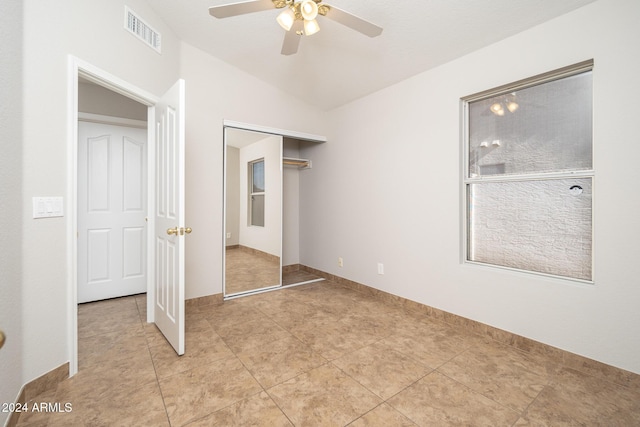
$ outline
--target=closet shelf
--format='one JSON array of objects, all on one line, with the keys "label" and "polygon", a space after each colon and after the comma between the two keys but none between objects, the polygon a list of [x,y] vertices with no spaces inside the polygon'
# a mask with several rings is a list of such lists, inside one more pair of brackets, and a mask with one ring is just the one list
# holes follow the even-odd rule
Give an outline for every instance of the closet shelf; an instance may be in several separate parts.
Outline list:
[{"label": "closet shelf", "polygon": [[283,165],[288,166],[295,166],[299,168],[300,169],[310,169],[312,164],[311,165],[311,160],[292,158],[287,157],[283,157]]}]

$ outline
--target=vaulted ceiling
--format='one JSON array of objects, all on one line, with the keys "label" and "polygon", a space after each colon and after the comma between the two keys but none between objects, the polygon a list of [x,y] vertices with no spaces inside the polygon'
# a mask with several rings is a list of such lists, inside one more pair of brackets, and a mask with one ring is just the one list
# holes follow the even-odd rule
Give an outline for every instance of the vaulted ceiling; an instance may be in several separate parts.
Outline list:
[{"label": "vaulted ceiling", "polygon": [[290,94],[322,109],[331,109],[381,89],[595,1],[595,0],[409,0],[400,1],[380,0],[325,0],[326,4],[333,5],[383,27],[382,35],[374,38],[367,37],[325,17],[319,16],[320,32],[311,36],[302,36],[297,55],[285,56],[280,54],[284,31],[275,20],[280,11],[276,9],[222,19],[213,18],[208,12],[209,7],[235,2],[240,0],[147,0],[149,5],[158,13],[182,40]]}]

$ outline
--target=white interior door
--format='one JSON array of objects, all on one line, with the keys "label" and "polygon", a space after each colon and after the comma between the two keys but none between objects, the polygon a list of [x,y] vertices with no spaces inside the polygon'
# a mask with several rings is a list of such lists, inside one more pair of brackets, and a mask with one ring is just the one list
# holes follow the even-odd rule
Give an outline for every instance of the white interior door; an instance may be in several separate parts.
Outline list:
[{"label": "white interior door", "polygon": [[156,105],[155,129],[156,137],[155,155],[156,167],[154,232],[155,240],[155,276],[154,303],[155,321],[158,327],[179,355],[184,354],[184,264],[184,238],[192,231],[184,225],[185,211],[184,188],[184,148],[185,140],[184,97],[185,85],[183,80],[179,80],[162,98]]},{"label": "white interior door", "polygon": [[146,260],[147,170],[147,129],[142,129],[97,123],[79,122],[78,129],[78,303],[123,296],[146,292],[147,287]]}]

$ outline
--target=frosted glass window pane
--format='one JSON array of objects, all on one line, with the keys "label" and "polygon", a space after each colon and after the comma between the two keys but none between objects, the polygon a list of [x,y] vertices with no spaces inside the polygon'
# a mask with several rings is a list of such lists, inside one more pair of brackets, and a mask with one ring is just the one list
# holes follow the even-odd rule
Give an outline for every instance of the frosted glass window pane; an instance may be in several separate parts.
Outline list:
[{"label": "frosted glass window pane", "polygon": [[264,220],[265,210],[265,200],[264,195],[254,195],[250,197],[252,198],[251,208],[251,225],[256,226],[264,226],[265,218]]},{"label": "frosted glass window pane", "polygon": [[469,133],[469,177],[505,175],[592,169],[592,74],[590,71],[493,97],[469,103],[468,119]]},{"label": "frosted glass window pane", "polygon": [[478,183],[468,185],[469,231],[468,260],[531,271],[586,280],[591,280],[592,238],[592,178],[573,179],[565,179]]}]

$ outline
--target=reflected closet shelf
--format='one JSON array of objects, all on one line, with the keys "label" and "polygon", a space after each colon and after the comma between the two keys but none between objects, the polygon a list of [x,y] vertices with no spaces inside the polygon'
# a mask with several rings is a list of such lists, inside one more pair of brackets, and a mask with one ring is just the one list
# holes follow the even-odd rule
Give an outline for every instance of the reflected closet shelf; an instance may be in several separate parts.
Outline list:
[{"label": "reflected closet shelf", "polygon": [[283,157],[283,165],[288,166],[295,166],[299,168],[300,169],[310,169],[312,165],[311,160],[292,158],[287,157]]}]

